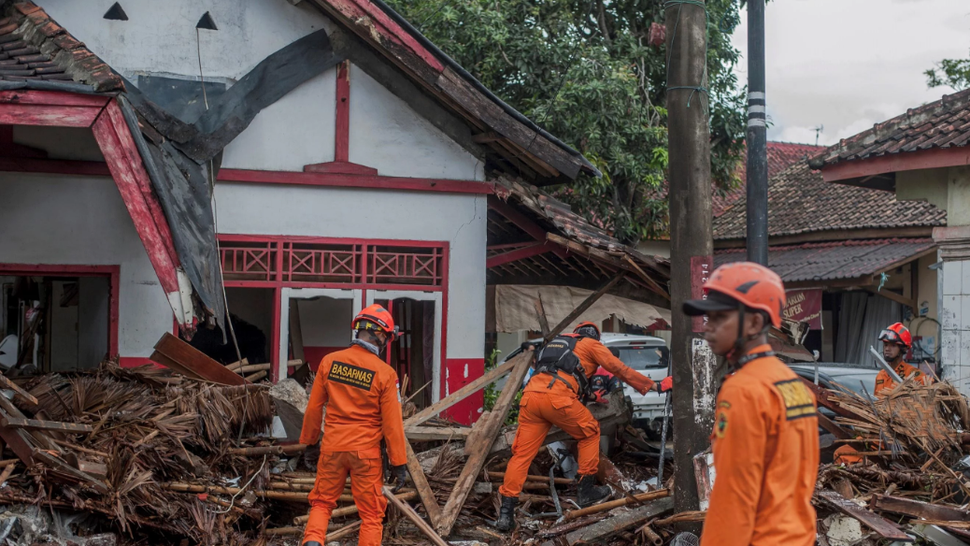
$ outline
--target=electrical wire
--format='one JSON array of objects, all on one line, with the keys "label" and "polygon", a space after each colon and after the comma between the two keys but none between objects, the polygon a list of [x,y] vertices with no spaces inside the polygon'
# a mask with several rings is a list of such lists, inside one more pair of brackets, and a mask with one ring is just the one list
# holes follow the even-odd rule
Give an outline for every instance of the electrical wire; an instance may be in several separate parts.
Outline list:
[{"label": "electrical wire", "polygon": [[[674,6],[678,6],[676,20],[673,27],[670,42],[671,47],[668,48],[666,59],[666,80],[669,84],[670,78],[670,60],[672,56],[673,47],[676,42],[676,36],[680,21],[683,5],[690,5],[698,7],[704,10],[705,18],[705,26],[708,22],[708,16],[707,7],[705,3],[698,0],[667,0],[663,6],[665,10]],[[691,92],[687,101],[687,108],[690,108],[691,101],[695,93],[701,92],[709,96],[710,94],[707,88],[699,85],[693,86],[667,86],[665,91],[680,90],[690,90]],[[704,71],[702,77],[702,82],[708,79],[707,68],[707,40],[705,40],[704,62]]]},{"label": "electrical wire", "polygon": [[246,484],[236,493],[231,497],[229,506],[224,510],[208,510],[212,513],[217,514],[225,514],[232,510],[236,498],[243,493],[246,489],[262,471],[265,466],[267,455],[264,455],[262,463],[260,467],[252,476]]}]

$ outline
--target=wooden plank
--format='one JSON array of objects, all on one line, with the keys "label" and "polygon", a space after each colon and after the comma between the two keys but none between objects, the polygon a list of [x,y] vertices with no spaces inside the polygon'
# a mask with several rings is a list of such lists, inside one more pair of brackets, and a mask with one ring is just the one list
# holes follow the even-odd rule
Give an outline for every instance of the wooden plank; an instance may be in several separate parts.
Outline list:
[{"label": "wooden plank", "polygon": [[820,426],[828,432],[832,434],[839,439],[849,439],[853,437],[849,432],[826,416],[821,411],[817,411],[817,418]]},{"label": "wooden plank", "polygon": [[[606,544],[609,538],[631,527],[642,524],[673,509],[673,501],[671,497],[654,500],[648,504],[602,520],[596,523],[581,528],[566,535],[564,543],[572,545],[590,543]],[[542,542],[542,546],[557,546],[559,539]]]},{"label": "wooden plank", "polygon": [[512,370],[515,363],[515,358],[498,366],[465,386],[411,417],[404,422],[405,429],[421,424],[432,418],[441,412],[446,410],[480,389],[493,382]]},{"label": "wooden plank", "polygon": [[852,517],[870,528],[883,538],[904,542],[914,542],[898,525],[846,499],[834,491],[821,491],[818,496],[831,506],[848,516]]},{"label": "wooden plank", "polygon": [[668,497],[670,492],[666,489],[634,495],[630,498],[626,498],[603,503],[585,508],[570,511],[565,514],[563,521],[571,521],[587,515],[595,514],[611,510],[618,507],[645,502]]},{"label": "wooden plank", "polygon": [[100,493],[105,494],[108,492],[108,487],[105,483],[91,475],[72,466],[65,461],[54,455],[43,450],[34,449],[33,457],[47,465],[56,471],[74,478],[90,486]]},{"label": "wooden plank", "polygon": [[244,385],[249,383],[245,379],[209,357],[182,340],[166,332],[156,344],[152,360],[186,376],[226,385]]},{"label": "wooden plank", "polygon": [[33,405],[39,404],[38,400],[32,395],[26,391],[25,391],[18,385],[5,376],[0,373],[0,388],[10,389],[18,396],[25,401]]},{"label": "wooden plank", "polygon": [[503,425],[511,405],[530,366],[533,356],[534,350],[529,348],[511,360],[514,367],[500,394],[488,419],[481,432],[481,447],[470,455],[457,480],[450,496],[442,512],[442,519],[435,529],[443,536],[449,536],[463,505],[483,468],[488,456],[488,447],[492,444]]},{"label": "wooden plank", "polygon": [[958,521],[970,522],[970,512],[955,507],[929,503],[903,498],[876,494],[871,497],[870,507],[877,510],[907,515],[927,520]]},{"label": "wooden plank", "polygon": [[441,510],[433,491],[428,482],[425,474],[410,443],[406,441],[407,459],[407,466],[412,479],[420,499],[425,508],[432,526],[437,525],[441,519]]},{"label": "wooden plank", "polygon": [[800,377],[802,383],[814,393],[817,401],[817,405],[826,408],[840,416],[852,419],[865,421],[857,415],[830,400],[829,396],[829,392],[825,389],[820,388],[811,381]]},{"label": "wooden plank", "polygon": [[577,318],[590,307],[608,291],[611,289],[623,279],[626,273],[620,272],[608,282],[591,294],[570,313],[564,318],[544,336],[544,341],[548,342],[557,336]]},{"label": "wooden plank", "polygon": [[449,543],[444,541],[414,510],[411,506],[396,497],[391,490],[387,486],[383,486],[382,490],[385,497],[413,523],[431,542],[437,546],[450,546]]},{"label": "wooden plank", "polygon": [[466,440],[472,431],[472,427],[443,427],[421,426],[414,426],[409,428],[405,432],[407,438],[412,441],[437,441],[460,440]]},{"label": "wooden plank", "polygon": [[41,430],[72,433],[89,433],[94,431],[94,427],[90,425],[52,421],[11,417],[0,414],[0,419],[5,427],[20,428],[31,430]]}]

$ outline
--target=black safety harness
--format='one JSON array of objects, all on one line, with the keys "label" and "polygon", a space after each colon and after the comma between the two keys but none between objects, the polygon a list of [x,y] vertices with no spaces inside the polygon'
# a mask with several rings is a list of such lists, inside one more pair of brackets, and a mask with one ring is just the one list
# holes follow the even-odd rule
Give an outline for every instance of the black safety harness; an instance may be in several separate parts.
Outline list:
[{"label": "black safety harness", "polygon": [[560,376],[559,371],[571,376],[576,380],[579,387],[578,397],[584,402],[590,395],[590,383],[580,360],[574,352],[575,346],[583,336],[576,334],[565,334],[557,337],[541,348],[535,359],[534,368],[536,375],[543,373],[553,376],[547,388],[551,389],[558,380],[575,392],[577,391],[570,383]]}]

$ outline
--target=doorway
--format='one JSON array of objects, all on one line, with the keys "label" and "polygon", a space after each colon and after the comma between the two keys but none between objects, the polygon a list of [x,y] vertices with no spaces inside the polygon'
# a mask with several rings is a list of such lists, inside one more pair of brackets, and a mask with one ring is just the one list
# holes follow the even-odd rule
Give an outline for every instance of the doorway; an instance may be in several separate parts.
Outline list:
[{"label": "doorway", "polygon": [[407,378],[406,396],[414,396],[411,400],[419,410],[440,399],[441,388],[442,292],[437,292],[367,290],[367,304],[377,303],[383,305],[392,315],[401,333],[400,337],[392,343],[385,355],[386,361],[394,368],[402,382]]},{"label": "doorway", "polygon": [[314,373],[323,357],[332,352],[347,348],[353,339],[351,323],[355,314],[361,307],[364,291],[352,289],[331,289],[291,288],[281,288],[279,378],[287,377],[286,366],[288,361],[297,359],[306,362]]},{"label": "doorway", "polygon": [[0,264],[0,371],[14,374],[50,372],[70,372],[96,368],[102,361],[118,352],[117,329],[117,292],[118,268],[114,266],[73,266]]}]

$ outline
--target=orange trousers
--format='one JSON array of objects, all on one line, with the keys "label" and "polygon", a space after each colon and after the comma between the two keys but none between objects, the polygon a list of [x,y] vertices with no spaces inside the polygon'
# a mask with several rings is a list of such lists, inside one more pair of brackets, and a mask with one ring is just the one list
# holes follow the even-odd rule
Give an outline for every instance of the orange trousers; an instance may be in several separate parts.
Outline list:
[{"label": "orange trousers", "polygon": [[512,448],[512,457],[506,467],[504,483],[499,489],[500,494],[507,497],[518,497],[526,480],[531,463],[541,447],[548,432],[553,425],[557,426],[578,442],[579,475],[595,475],[599,464],[599,449],[600,429],[599,424],[586,407],[574,397],[555,395],[539,392],[525,392],[520,403],[519,424]]},{"label": "orange trousers", "polygon": [[330,519],[339,497],[344,490],[347,476],[350,474],[352,493],[362,523],[359,534],[359,546],[379,546],[382,540],[383,520],[387,503],[382,491],[384,485],[382,462],[379,447],[367,450],[343,452],[321,452],[314,489],[309,493],[310,512],[302,542],[316,541],[324,545]]}]

